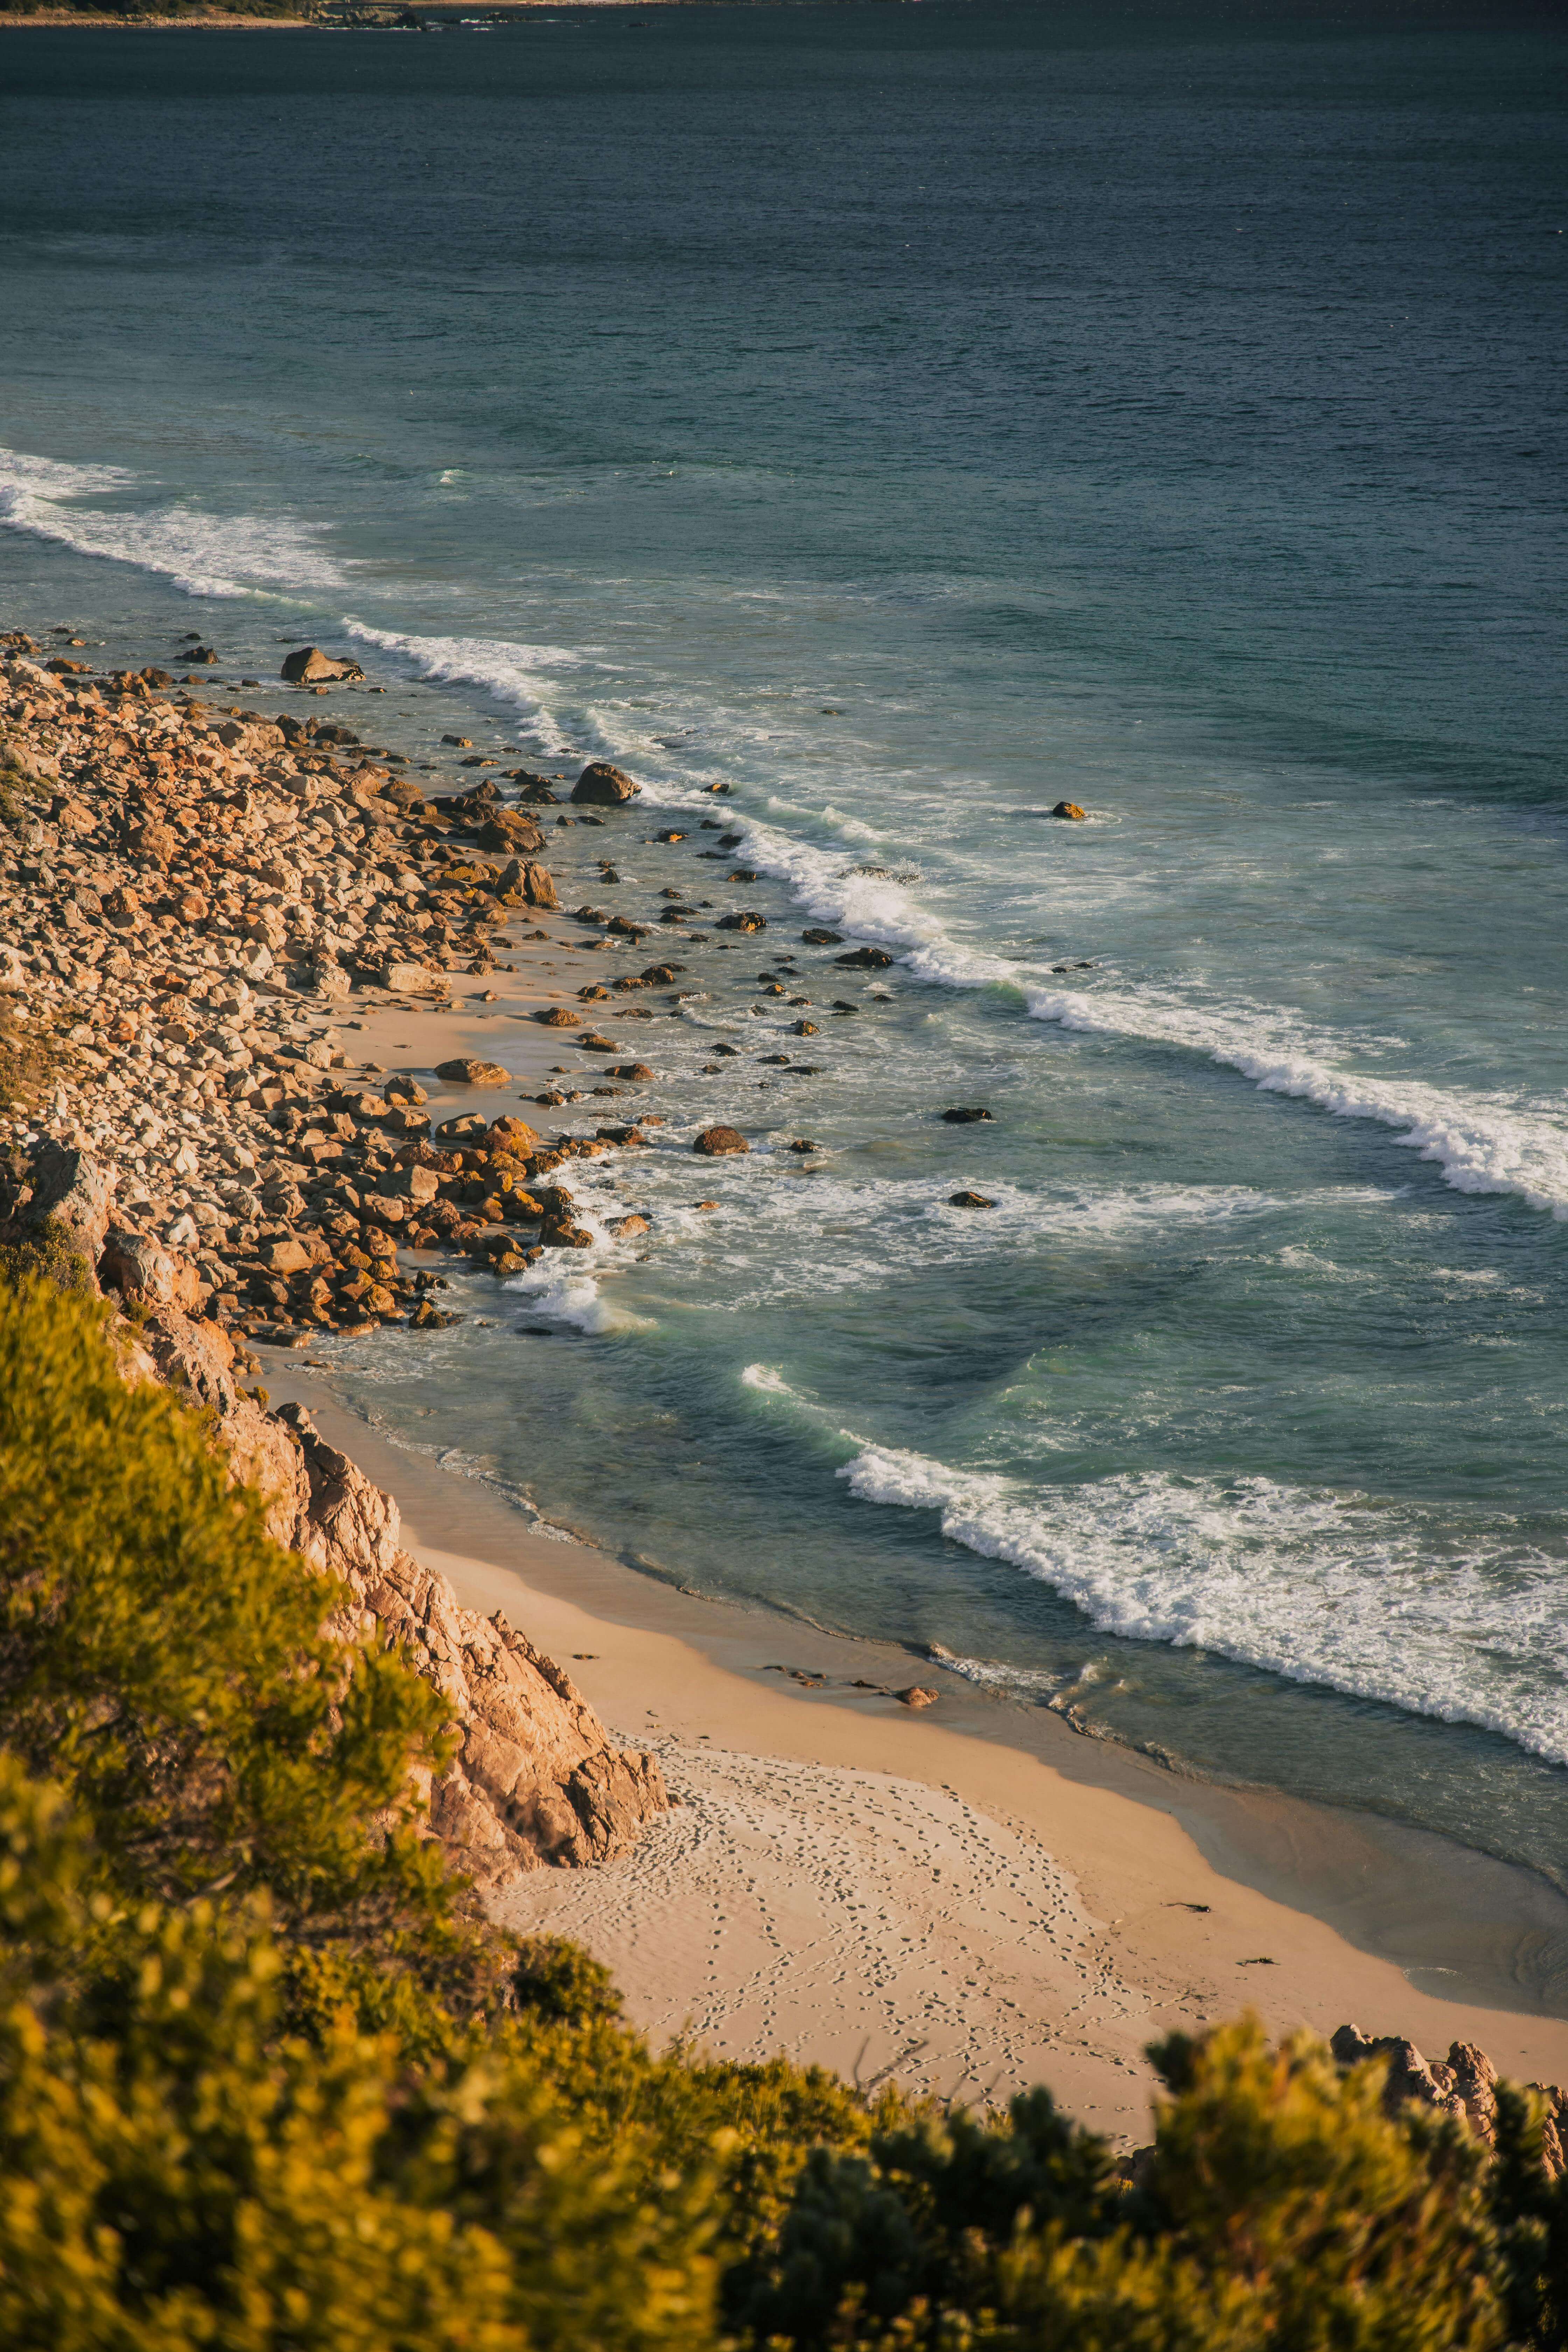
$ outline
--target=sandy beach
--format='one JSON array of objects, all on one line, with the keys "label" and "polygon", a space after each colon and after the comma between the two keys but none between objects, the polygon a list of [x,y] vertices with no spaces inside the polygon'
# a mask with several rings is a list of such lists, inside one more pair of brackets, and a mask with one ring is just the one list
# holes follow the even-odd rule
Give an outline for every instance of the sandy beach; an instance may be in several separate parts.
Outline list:
[{"label": "sandy beach", "polygon": [[[1048,1711],[1010,1708],[905,1652],[701,1601],[541,1528],[481,1483],[452,1476],[347,1410],[305,1332],[261,1350],[270,1397],[307,1403],[324,1434],[403,1505],[406,1541],[469,1608],[500,1612],[564,1666],[617,1738],[657,1753],[676,1805],[626,1855],[593,1870],[538,1870],[511,1884],[496,1906],[507,1926],[575,1937],[614,1969],[633,2018],[661,2041],[681,2035],[732,2059],[784,2053],[856,2078],[968,2101],[995,2101],[1037,2080],[1123,2146],[1146,2135],[1150,2040],[1256,2008],[1274,2033],[1353,2022],[1440,2054],[1456,2040],[1479,2043],[1505,2073],[1542,2082],[1568,2079],[1568,2032],[1526,1966],[1535,1925],[1560,1926],[1560,1899],[1522,1873],[1384,1824],[1254,1792],[1202,1788],[1073,1731]],[[432,1123],[480,1106],[491,1119],[547,1092],[584,1097],[604,1071],[580,1063],[571,1034],[529,1017],[606,974],[608,940],[531,907],[516,910],[472,979],[452,971],[449,1004],[417,1004],[369,986],[336,1004],[339,1086],[398,1069],[422,1074]],[[505,1061],[511,1083],[482,1089],[432,1078],[436,1065],[465,1055]],[[571,866],[616,835],[554,832],[550,844]],[[896,1696],[917,1683],[937,1694],[919,1713]],[[438,1264],[427,1242],[402,1255],[408,1269]],[[621,838],[644,833],[635,808],[620,813]],[[1445,1979],[1474,1994],[1443,1999]]]},{"label": "sandy beach", "polygon": [[[1147,1799],[1163,1776],[1148,1767],[1145,1793],[1078,1779],[1005,1737],[1023,1718],[993,1708],[985,1737],[941,1719],[974,1706],[965,1692],[915,1715],[892,1697],[847,1690],[855,1667],[879,1682],[898,1672],[898,1653],[798,1633],[657,1585],[588,1548],[543,1538],[484,1487],[447,1475],[333,1407],[330,1386],[296,1360],[280,1388],[309,1401],[321,1429],[401,1497],[405,1541],[473,1608],[503,1613],[562,1662],[616,1735],[657,1752],[677,1807],[627,1857],[590,1872],[537,1872],[511,1891],[498,1914],[519,1931],[569,1935],[613,1968],[633,2018],[661,2041],[686,2034],[719,2055],[757,2061],[778,2050],[858,2078],[972,2101],[996,2101],[1036,2081],[1124,2147],[1147,2136],[1149,2040],[1256,2008],[1274,2033],[1354,2023],[1440,2054],[1456,2040],[1476,2042],[1514,2076],[1559,2082],[1568,2071],[1568,2021],[1418,1990],[1398,1964],[1359,1948],[1330,1923],[1215,1866],[1180,1820]],[[1128,1781],[1140,1760],[1106,1756],[1047,1717],[1073,1760]],[[838,1687],[810,1687],[771,1669],[795,1651],[826,1665]],[[1351,1827],[1343,1860],[1373,1867]],[[428,1541],[435,1528],[462,1537],[462,1552]],[[1343,1824],[1323,1813],[1319,1835],[1342,1835]]]}]

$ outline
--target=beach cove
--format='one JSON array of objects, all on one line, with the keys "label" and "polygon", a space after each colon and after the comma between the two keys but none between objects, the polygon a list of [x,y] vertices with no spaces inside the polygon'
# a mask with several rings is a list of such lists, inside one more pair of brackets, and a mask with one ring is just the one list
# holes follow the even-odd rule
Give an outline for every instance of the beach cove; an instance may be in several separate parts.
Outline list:
[{"label": "beach cove", "polygon": [[[409,1435],[343,1407],[320,1347],[428,1349],[432,1333],[395,1326],[450,1292],[444,1240],[490,1264],[510,1212],[400,1235],[440,1198],[399,1197],[399,1173],[453,1162],[420,1131],[453,1118],[493,1138],[501,1070],[479,1050],[505,1020],[518,1108],[602,1102],[556,1062],[616,964],[646,949],[586,915],[563,937],[546,932],[526,900],[479,929],[464,964],[417,967],[429,1005],[322,960],[312,975],[260,956],[239,919],[209,922],[190,894],[199,879],[214,903],[265,863],[216,812],[236,792],[277,856],[292,807],[423,829],[447,849],[473,905],[484,898],[464,835],[494,818],[471,785],[447,814],[341,740],[346,722],[324,719],[291,757],[184,687],[93,681],[66,655],[52,672],[20,655],[8,670],[12,809],[24,827],[9,923],[8,1003],[58,1055],[47,1126],[142,1172],[121,1180],[133,1223],[110,1229],[121,1286],[217,1312],[277,1407],[287,1399],[405,1506],[415,1554],[483,1615],[498,1610],[567,1669],[612,1732],[658,1756],[676,1809],[643,1829],[634,1850],[587,1873],[535,1872],[497,1898],[505,1925],[571,1935],[613,1967],[647,2029],[754,2061],[778,2050],[861,2079],[982,2103],[1044,2079],[1073,2110],[1129,2146],[1146,2129],[1148,2040],[1255,2005],[1273,2031],[1355,2023],[1434,2050],[1477,2042],[1506,2071],[1549,2082],[1568,2072],[1568,2038],[1538,1957],[1563,1931],[1551,1890],[1454,1848],[1246,1792],[1159,1788],[1173,1776],[1080,1736],[1047,1710],[1033,1718],[904,1651],[837,1638],[782,1613],[730,1611],[636,1574],[410,1447]],[[356,1240],[399,1271],[357,1340],[332,1337],[353,1313],[320,1289],[312,1255],[290,1283],[296,1328],[254,1307],[280,1285],[256,1255],[327,1231],[344,1257],[355,1184],[365,1186]],[[145,958],[115,971],[116,903],[137,879],[139,927],[162,922],[163,1021],[140,1028],[149,1084],[115,1097],[98,1051],[144,994]],[[149,808],[122,879],[112,849],[138,742],[157,747],[166,839]],[[312,1158],[308,1108],[310,1094],[356,1100],[346,1144]],[[186,1107],[178,1152],[149,1149],[148,1115],[161,1087]],[[240,988],[246,1002],[200,1040],[177,1006]],[[277,1154],[207,1190],[206,1171],[238,1167],[236,1119]],[[637,1244],[596,1232],[532,1255],[559,1261]],[[297,1050],[269,1053],[254,1022],[287,1009]],[[575,832],[597,847],[591,802],[555,839],[558,871]],[[479,1276],[482,1304],[507,1305],[506,1274]],[[352,1006],[356,1062],[319,1050],[340,1040]],[[683,941],[686,979],[700,975],[705,940]],[[182,754],[205,812],[190,829]],[[85,987],[98,1023],[66,1024]],[[234,1282],[249,1279],[252,1312],[236,1312]],[[387,1160],[374,1193],[358,1162]]]}]

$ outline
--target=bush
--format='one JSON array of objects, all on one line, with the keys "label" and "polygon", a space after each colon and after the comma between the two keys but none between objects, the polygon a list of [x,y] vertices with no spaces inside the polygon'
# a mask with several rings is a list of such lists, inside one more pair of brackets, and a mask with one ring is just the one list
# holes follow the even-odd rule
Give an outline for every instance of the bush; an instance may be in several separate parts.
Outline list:
[{"label": "bush", "polygon": [[344,1591],[268,1538],[261,1497],[231,1486],[201,1421],[159,1387],[124,1384],[99,1303],[38,1282],[0,1292],[0,1743],[62,1785],[91,1825],[99,1853],[124,1894],[177,1900],[263,1887],[295,1935],[341,1937],[394,1930],[400,1919],[441,1917],[451,1902],[437,1854],[415,1837],[410,1766],[441,1759],[445,1705],[398,1654],[335,1640],[323,1628]]},{"label": "bush", "polygon": [[1568,2352],[1568,2190],[1542,2169],[1540,2104],[1504,2086],[1495,2161],[1447,2120],[1384,2116],[1378,2064],[1342,2074],[1310,2036],[1271,2049],[1255,2020],[1161,2045],[1157,2140],[1135,2190],[1040,2089],[990,2119],[882,2094],[873,2106],[822,2069],[708,2063],[680,2046],[658,2055],[626,2024],[606,1971],[567,1943],[505,1938],[479,1920],[413,1818],[409,1766],[440,1757],[442,1706],[403,1660],[324,1633],[339,1591],[266,1538],[258,1498],[229,1488],[201,1420],[159,1390],[123,1387],[100,1305],[34,1283],[0,1297],[0,2342],[21,2352]]}]

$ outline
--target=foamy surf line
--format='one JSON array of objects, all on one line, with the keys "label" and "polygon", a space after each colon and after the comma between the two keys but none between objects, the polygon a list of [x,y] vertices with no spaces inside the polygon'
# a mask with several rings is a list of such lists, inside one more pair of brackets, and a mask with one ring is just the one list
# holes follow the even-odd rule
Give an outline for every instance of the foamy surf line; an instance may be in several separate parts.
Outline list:
[{"label": "foamy surf line", "polygon": [[317,529],[287,518],[213,514],[179,503],[144,509],[89,507],[79,501],[132,490],[140,478],[123,467],[74,465],[0,448],[0,526],[63,546],[75,553],[121,563],[162,576],[188,595],[231,600],[269,593],[310,592],[344,586],[344,574],[319,548]]},{"label": "foamy surf line", "polygon": [[[1194,1051],[1249,1078],[1259,1090],[1305,1099],[1338,1117],[1368,1119],[1397,1130],[1394,1141],[1440,1168],[1446,1181],[1461,1193],[1516,1195],[1532,1208],[1568,1222],[1568,1113],[1463,1098],[1419,1080],[1391,1082],[1347,1075],[1324,1055],[1335,1042],[1258,1044],[1282,1017],[1268,1009],[1254,1019],[1092,989],[1075,992],[1041,986],[1045,975],[958,940],[892,877],[865,871],[851,851],[819,845],[737,810],[731,820],[742,837],[739,854],[784,887],[808,918],[898,955],[901,969],[916,981],[955,989],[1005,988],[1021,993],[1029,1017],[1073,1030]],[[479,685],[530,717],[542,733],[554,723],[537,689],[536,668],[587,666],[589,656],[566,649],[491,641],[402,636],[350,625],[364,641],[405,653],[432,677]],[[649,801],[685,810],[706,804],[703,790],[647,769]],[[599,728],[596,747],[619,759],[633,756]]]},{"label": "foamy surf line", "polygon": [[1473,1194],[1515,1194],[1534,1209],[1568,1221],[1568,1110],[1459,1097],[1419,1080],[1390,1081],[1348,1074],[1288,1041],[1257,1044],[1261,1023],[1248,1023],[1245,1038],[1225,1015],[1129,996],[1055,992],[1026,992],[1030,1017],[1074,1030],[1185,1048],[1239,1072],[1263,1091],[1305,1099],[1340,1118],[1369,1119],[1402,1130],[1394,1140],[1441,1168],[1445,1181],[1458,1192]]},{"label": "foamy surf line", "polygon": [[1550,1763],[1568,1763],[1568,1638],[1552,1611],[1562,1564],[1500,1539],[1495,1554],[1439,1560],[1423,1548],[1419,1531],[1356,1500],[1302,1492],[1258,1476],[1222,1485],[1133,1473],[1061,1488],[1033,1489],[993,1473],[962,1471],[910,1452],[868,1444],[837,1472],[859,1499],[886,1507],[937,1512],[943,1535],[982,1558],[1002,1559],[1052,1586],[1103,1633],[1215,1653],[1242,1664],[1437,1719],[1490,1729]]}]

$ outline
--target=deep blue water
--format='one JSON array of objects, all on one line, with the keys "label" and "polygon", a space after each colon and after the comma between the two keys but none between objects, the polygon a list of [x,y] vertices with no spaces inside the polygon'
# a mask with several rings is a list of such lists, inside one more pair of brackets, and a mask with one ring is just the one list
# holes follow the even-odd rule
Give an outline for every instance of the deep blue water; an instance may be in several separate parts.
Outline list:
[{"label": "deep blue water", "polygon": [[[377,35],[5,34],[0,44],[0,585],[6,616],[153,658],[193,628],[221,646],[227,676],[273,676],[284,643],[347,642],[391,686],[376,730],[426,756],[454,730],[541,761],[612,754],[676,810],[725,779],[768,940],[692,962],[689,1003],[626,1039],[656,1066],[670,1149],[593,1178],[584,1204],[654,1213],[644,1259],[605,1247],[417,1352],[397,1338],[342,1351],[344,1386],[403,1431],[689,1583],[948,1651],[960,1670],[1207,1769],[1384,1809],[1561,1874],[1568,1752],[1563,1475],[1568,1194],[1563,753],[1568,223],[1562,37],[1544,17],[932,5],[546,11],[498,30]],[[815,1076],[757,1067],[782,1019],[755,981],[794,942],[800,994],[861,1003],[814,1041]],[[614,841],[628,912],[672,881],[729,904],[728,875],[630,827]],[[820,1143],[813,1174],[775,1149],[691,1176],[679,1145],[711,1117]],[[797,941],[811,918],[895,950],[882,1004]],[[985,1102],[994,1124],[953,1131],[936,1110]]]}]

